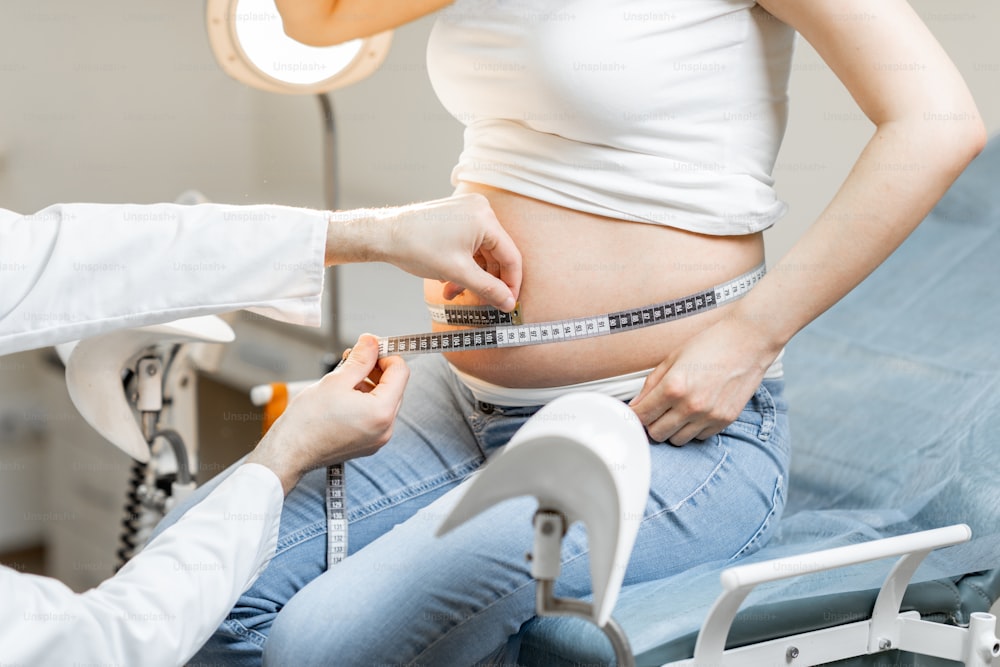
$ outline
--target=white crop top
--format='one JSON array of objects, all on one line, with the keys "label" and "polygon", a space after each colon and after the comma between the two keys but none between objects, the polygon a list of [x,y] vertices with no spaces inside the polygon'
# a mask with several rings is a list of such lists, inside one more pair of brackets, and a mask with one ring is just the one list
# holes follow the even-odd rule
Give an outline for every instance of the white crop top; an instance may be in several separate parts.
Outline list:
[{"label": "white crop top", "polygon": [[748,234],[769,227],[784,213],[785,205],[775,197],[771,173],[786,123],[787,90],[794,31],[748,0],[458,0],[439,15],[430,37],[427,54],[430,81],[445,108],[466,126],[463,150],[451,180],[481,183],[579,211],[615,218],[664,225],[714,235]]}]

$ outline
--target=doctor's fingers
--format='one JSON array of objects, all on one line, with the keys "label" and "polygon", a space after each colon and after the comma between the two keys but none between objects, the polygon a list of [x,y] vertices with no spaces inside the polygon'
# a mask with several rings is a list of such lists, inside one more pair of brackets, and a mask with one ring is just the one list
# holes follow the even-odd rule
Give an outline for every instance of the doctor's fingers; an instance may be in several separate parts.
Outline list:
[{"label": "doctor's fingers", "polygon": [[517,278],[517,285],[513,286],[482,267],[470,256],[460,256],[453,263],[452,273],[456,275],[445,286],[444,295],[446,299],[451,299],[463,292],[463,287],[477,294],[484,302],[506,311],[512,310],[516,304],[517,291],[520,281],[520,272]]},{"label": "doctor's fingers", "polygon": [[347,349],[343,354],[341,363],[322,380],[333,386],[349,385],[354,390],[364,393],[378,392],[376,397],[383,397],[389,401],[400,401],[409,376],[409,370],[402,358],[398,356],[379,358],[378,340],[370,334],[363,334],[353,348]]},{"label": "doctor's fingers", "polygon": [[491,221],[487,221],[487,227],[478,251],[485,261],[485,269],[491,274],[500,278],[511,290],[515,298],[518,296],[522,278],[522,257],[513,240],[494,217]]},{"label": "doctor's fingers", "polygon": [[397,409],[402,400],[403,393],[409,378],[409,369],[404,360],[398,356],[392,356],[379,359],[376,369],[368,376],[370,381],[374,378],[374,385],[367,389],[367,393],[396,403]]},{"label": "doctor's fingers", "polygon": [[353,387],[360,385],[373,371],[378,369],[378,343],[377,338],[370,334],[362,334],[354,346],[345,351],[340,362],[324,379],[330,378],[330,384],[338,384],[342,381],[347,382]]}]

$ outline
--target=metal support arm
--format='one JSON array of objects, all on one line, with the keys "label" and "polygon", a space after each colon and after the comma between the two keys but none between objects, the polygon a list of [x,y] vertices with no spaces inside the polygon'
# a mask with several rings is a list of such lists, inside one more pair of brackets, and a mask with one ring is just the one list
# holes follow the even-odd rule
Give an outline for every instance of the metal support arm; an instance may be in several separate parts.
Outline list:
[{"label": "metal support arm", "polygon": [[[595,614],[593,605],[579,600],[558,598],[554,594],[554,585],[561,568],[561,543],[566,531],[566,521],[562,514],[556,511],[540,509],[536,514],[534,520],[534,550],[530,555],[532,576],[537,580],[536,597],[536,610],[539,616],[571,616],[593,622]],[[620,667],[634,667],[635,661],[626,635],[621,627],[612,617],[604,625],[599,626],[611,642],[616,658],[616,664]]]}]

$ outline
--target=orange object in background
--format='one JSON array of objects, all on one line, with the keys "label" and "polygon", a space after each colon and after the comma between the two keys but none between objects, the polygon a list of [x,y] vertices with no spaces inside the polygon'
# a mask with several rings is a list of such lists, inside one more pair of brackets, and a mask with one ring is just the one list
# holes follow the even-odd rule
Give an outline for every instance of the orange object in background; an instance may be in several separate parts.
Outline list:
[{"label": "orange object in background", "polygon": [[287,383],[279,382],[270,384],[272,395],[270,400],[264,405],[263,412],[262,435],[266,433],[287,407],[289,400]]}]

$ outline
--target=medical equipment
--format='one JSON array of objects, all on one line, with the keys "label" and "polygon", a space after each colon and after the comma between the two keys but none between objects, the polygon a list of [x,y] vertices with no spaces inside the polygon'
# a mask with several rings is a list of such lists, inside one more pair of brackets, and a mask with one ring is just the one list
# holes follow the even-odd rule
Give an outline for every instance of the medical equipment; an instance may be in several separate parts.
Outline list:
[{"label": "medical equipment", "polygon": [[60,346],[59,351],[66,366],[66,382],[71,400],[84,419],[100,434],[134,459],[118,557],[120,566],[128,561],[145,543],[159,519],[194,490],[197,465],[196,396],[194,374],[196,368],[210,366],[210,360],[196,343],[225,343],[233,340],[233,331],[224,321],[216,317],[197,317],[165,324],[118,331]]},{"label": "medical equipment", "polygon": [[[537,580],[536,605],[539,615],[566,615],[589,619],[604,631],[614,647],[619,665],[630,664],[631,655],[626,636],[611,617],[649,492],[650,464],[647,436],[637,417],[619,401],[593,392],[565,395],[546,405],[521,428],[499,454],[481,470],[436,532],[443,535],[495,504],[524,494],[537,497],[539,504],[534,519],[534,547],[530,555],[532,577]],[[582,521],[587,529],[594,603],[555,598],[553,590],[561,568],[560,546],[567,529],[576,521]]]},{"label": "medical equipment", "polygon": [[[535,516],[535,547],[530,555],[532,576],[538,581],[537,608],[539,617],[559,615],[576,616],[593,621],[610,639],[618,666],[636,665],[624,631],[609,620],[636,535],[649,484],[648,441],[637,419],[621,419],[626,410],[621,403],[603,395],[582,393],[560,397],[542,409],[517,432],[507,447],[484,466],[437,532],[440,536],[499,502],[521,495],[538,496],[540,506]],[[955,526],[725,569],[719,574],[723,588],[700,630],[692,659],[673,662],[670,667],[715,667],[788,664],[803,667],[894,649],[913,652],[984,667],[1000,656],[995,617],[987,613],[974,613],[967,628],[948,626],[920,619],[919,612],[900,613],[903,595],[915,571],[930,551],[967,541],[972,534],[967,525]],[[726,640],[739,607],[753,589],[760,584],[894,556],[900,556],[880,590],[870,619],[727,651]],[[569,524],[578,519],[587,524],[594,604],[553,599],[552,590],[559,571],[561,538]]]},{"label": "medical equipment", "polygon": [[298,42],[285,35],[274,0],[206,0],[206,15],[210,45],[220,66],[231,77],[251,87],[279,94],[322,94],[351,84],[370,76],[383,62],[391,43],[392,33],[388,31],[367,38],[352,40],[335,46],[313,47]]}]

